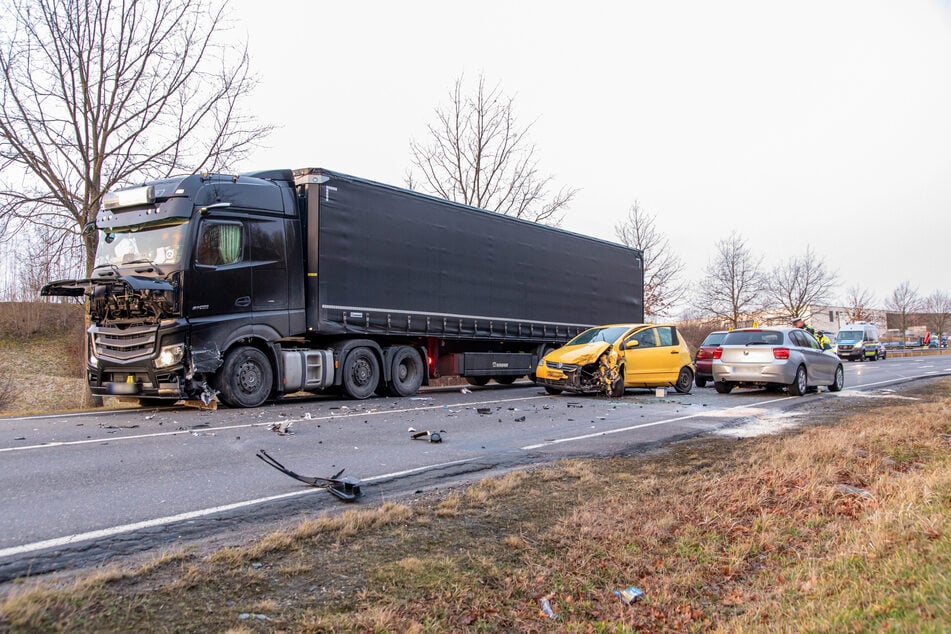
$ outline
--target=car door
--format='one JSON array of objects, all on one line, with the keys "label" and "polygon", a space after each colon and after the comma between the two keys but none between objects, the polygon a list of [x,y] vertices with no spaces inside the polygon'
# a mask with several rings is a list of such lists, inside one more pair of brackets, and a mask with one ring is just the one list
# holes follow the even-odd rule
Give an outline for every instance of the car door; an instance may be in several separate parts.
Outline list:
[{"label": "car door", "polygon": [[798,346],[806,364],[808,383],[812,385],[817,384],[828,384],[832,382],[837,361],[832,355],[823,351],[816,340],[804,331],[794,329],[790,334],[790,339]]},{"label": "car door", "polygon": [[661,347],[656,327],[648,327],[637,331],[625,339],[624,351],[625,385],[630,386],[649,386],[665,384],[667,382],[659,378],[664,375],[670,357],[669,348]]}]

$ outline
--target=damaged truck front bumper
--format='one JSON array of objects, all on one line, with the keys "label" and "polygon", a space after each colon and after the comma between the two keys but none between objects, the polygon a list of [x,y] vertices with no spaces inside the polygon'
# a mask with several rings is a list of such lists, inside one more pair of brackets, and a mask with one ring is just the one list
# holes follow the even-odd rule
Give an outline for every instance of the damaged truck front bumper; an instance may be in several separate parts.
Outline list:
[{"label": "damaged truck front bumper", "polygon": [[92,325],[88,330],[89,356],[87,362],[87,381],[91,393],[100,396],[132,396],[165,398],[176,400],[187,397],[189,384],[184,334],[184,330],[176,327],[162,328],[157,324],[122,327]]}]

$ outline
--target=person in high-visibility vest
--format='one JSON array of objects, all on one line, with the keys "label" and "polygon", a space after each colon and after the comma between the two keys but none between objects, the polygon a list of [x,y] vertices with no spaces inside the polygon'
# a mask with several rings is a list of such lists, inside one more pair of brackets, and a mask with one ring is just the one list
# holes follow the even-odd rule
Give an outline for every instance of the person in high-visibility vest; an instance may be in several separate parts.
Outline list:
[{"label": "person in high-visibility vest", "polygon": [[792,320],[792,325],[803,330],[812,336],[821,345],[819,346],[824,350],[832,349],[831,340],[823,333],[806,324],[801,317],[797,317]]}]

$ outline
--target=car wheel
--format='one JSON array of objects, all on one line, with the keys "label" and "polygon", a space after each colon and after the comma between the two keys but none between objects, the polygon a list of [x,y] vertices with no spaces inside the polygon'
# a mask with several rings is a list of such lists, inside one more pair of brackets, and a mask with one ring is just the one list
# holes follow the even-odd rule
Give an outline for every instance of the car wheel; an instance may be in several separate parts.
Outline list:
[{"label": "car wheel", "polygon": [[829,387],[829,391],[834,392],[838,392],[842,390],[844,385],[844,369],[840,364],[835,371],[834,381]]},{"label": "car wheel", "polygon": [[716,381],[714,384],[716,391],[720,394],[729,394],[734,387],[732,383],[720,381]]},{"label": "car wheel", "polygon": [[698,388],[703,388],[706,386],[707,380],[698,376],[695,379],[695,383]]},{"label": "car wheel", "polygon": [[562,392],[562,390],[557,388],[548,386],[544,386],[545,391],[549,394],[552,395],[560,395]]},{"label": "car wheel", "polygon": [[249,346],[241,346],[229,352],[222,367],[217,373],[215,383],[223,402],[230,407],[256,407],[264,403],[271,393],[273,377],[273,369],[267,356],[259,349]]},{"label": "car wheel", "polygon": [[684,394],[689,393],[692,387],[693,381],[693,374],[690,368],[685,367],[680,370],[677,381],[674,387],[677,392]]},{"label": "car wheel", "polygon": [[359,400],[365,399],[374,394],[380,381],[380,367],[376,356],[371,349],[364,347],[359,347],[352,350],[348,355],[344,364],[342,382],[345,393],[352,398]]},{"label": "car wheel", "polygon": [[806,369],[804,366],[800,365],[797,369],[794,381],[789,386],[789,393],[793,396],[801,396],[805,394],[808,388],[808,382]]},{"label": "car wheel", "polygon": [[623,368],[620,368],[618,377],[612,385],[610,391],[609,395],[613,398],[620,398],[624,396],[625,390],[623,375]]}]

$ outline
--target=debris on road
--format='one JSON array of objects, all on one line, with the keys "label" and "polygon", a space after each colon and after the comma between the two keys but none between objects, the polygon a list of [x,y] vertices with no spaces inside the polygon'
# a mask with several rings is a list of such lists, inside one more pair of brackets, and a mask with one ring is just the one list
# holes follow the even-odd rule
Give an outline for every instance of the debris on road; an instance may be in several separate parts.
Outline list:
[{"label": "debris on road", "polygon": [[331,477],[327,478],[303,476],[288,469],[268,454],[262,448],[255,456],[279,471],[306,484],[321,488],[326,488],[329,492],[345,502],[352,502],[362,495],[360,480],[353,478],[340,478],[345,469],[342,469]]},{"label": "debris on road", "polygon": [[523,422],[526,420],[526,416],[522,416],[514,419],[514,422]]},{"label": "debris on road", "polygon": [[553,611],[550,600],[554,595],[547,595],[539,600],[540,606],[540,615],[548,618],[553,620],[558,618],[556,613]]},{"label": "debris on road", "polygon": [[290,431],[290,427],[292,426],[293,422],[289,420],[285,421],[271,423],[269,429],[279,435],[290,435],[295,432]]},{"label": "debris on road", "polygon": [[439,443],[443,441],[439,432],[433,432],[429,430],[424,431],[418,432],[411,434],[411,439],[423,439],[427,440],[431,443]]},{"label": "debris on road", "polygon": [[480,408],[477,408],[477,413],[481,415],[491,414],[492,413],[492,409],[488,407],[484,407]]},{"label": "debris on road", "polygon": [[472,391],[465,387],[460,390],[460,393],[465,394],[470,394],[471,392]]}]

